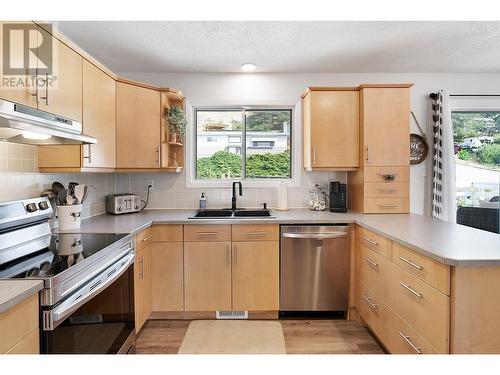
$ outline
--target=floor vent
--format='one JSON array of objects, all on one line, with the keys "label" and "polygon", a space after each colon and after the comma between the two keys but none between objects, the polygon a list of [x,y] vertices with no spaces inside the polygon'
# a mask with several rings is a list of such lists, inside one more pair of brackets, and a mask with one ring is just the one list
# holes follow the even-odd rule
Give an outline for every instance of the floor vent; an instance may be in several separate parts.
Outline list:
[{"label": "floor vent", "polygon": [[232,311],[218,310],[220,311],[216,311],[216,319],[248,319],[248,311]]}]

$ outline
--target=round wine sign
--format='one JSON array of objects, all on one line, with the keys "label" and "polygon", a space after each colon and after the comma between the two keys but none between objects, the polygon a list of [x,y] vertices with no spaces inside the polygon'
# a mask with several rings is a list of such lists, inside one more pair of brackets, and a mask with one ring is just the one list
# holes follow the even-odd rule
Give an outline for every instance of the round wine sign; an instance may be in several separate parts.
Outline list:
[{"label": "round wine sign", "polygon": [[412,165],[419,164],[424,161],[428,154],[429,148],[426,139],[422,136],[418,134],[412,133],[410,136],[410,164]]}]

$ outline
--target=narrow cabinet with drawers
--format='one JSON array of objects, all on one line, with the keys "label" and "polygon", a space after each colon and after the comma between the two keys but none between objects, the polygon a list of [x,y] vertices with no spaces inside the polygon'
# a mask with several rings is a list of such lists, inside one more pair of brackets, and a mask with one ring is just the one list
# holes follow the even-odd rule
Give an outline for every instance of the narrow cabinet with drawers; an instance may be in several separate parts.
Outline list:
[{"label": "narrow cabinet with drawers", "polygon": [[134,266],[134,304],[136,332],[139,332],[150,315],[152,311],[152,237],[151,228],[148,228],[137,235],[135,241],[135,250],[136,252]]},{"label": "narrow cabinet with drawers", "polygon": [[392,241],[370,230],[358,226],[356,232],[357,253],[356,298],[359,315],[367,326],[372,330],[390,353],[413,354],[440,353],[444,354],[450,352],[450,271],[449,267]]}]

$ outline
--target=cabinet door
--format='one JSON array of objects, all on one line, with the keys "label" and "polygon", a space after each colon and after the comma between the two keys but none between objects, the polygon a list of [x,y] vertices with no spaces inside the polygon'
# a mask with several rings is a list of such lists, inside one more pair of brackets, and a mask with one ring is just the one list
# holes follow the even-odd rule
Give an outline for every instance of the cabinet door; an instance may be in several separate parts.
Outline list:
[{"label": "cabinet door", "polygon": [[116,112],[115,108],[116,104],[116,85],[114,79],[110,77],[85,59],[83,65],[83,129],[86,134],[97,138],[98,144],[87,145],[83,146],[84,150],[83,166],[95,168],[114,168],[116,165]]},{"label": "cabinet door", "polygon": [[353,169],[359,166],[359,91],[311,91],[310,96],[310,139],[311,165],[312,169]]},{"label": "cabinet door", "polygon": [[184,282],[183,265],[184,247],[182,242],[160,242],[152,244],[152,275],[153,311],[184,311]]},{"label": "cabinet door", "polygon": [[260,242],[241,242],[233,243],[232,249],[233,271],[232,279],[233,291],[233,309],[238,310],[278,310],[279,290],[279,246],[277,241],[262,241]]},{"label": "cabinet door", "polygon": [[[35,89],[23,84],[19,86],[15,85],[16,81],[21,80],[30,84],[31,84],[32,80],[27,68],[24,75],[16,76],[2,76],[2,82],[0,85],[0,98],[25,105],[35,108],[37,107]],[[14,34],[10,49],[10,58],[12,66],[24,66],[24,54],[22,49],[24,45],[22,39],[24,35],[22,33]],[[3,33],[5,24],[10,24],[16,22],[8,22],[2,21],[0,24],[0,50],[2,55],[0,61],[1,72],[3,72],[3,57],[4,47],[3,43],[4,37]],[[36,39],[36,36],[32,35],[37,32],[34,30],[29,33],[31,33],[30,38]],[[8,85],[4,84],[3,79],[8,79]],[[20,24],[32,24],[23,22]]]},{"label": "cabinet door", "polygon": [[[53,65],[53,73],[57,78],[52,85],[46,85],[39,89],[39,101],[38,108],[42,110],[81,122],[82,118],[82,57],[63,43],[53,37],[52,38],[54,52]],[[45,38],[51,38],[50,34],[39,27],[38,29],[41,35]]]},{"label": "cabinet door", "polygon": [[363,88],[361,95],[362,127],[364,154],[364,165],[371,166],[404,166],[409,165],[409,140],[410,134],[409,113],[410,103],[409,88]]},{"label": "cabinet door", "polygon": [[160,93],[157,91],[129,84],[118,82],[116,90],[117,100],[117,132],[116,136],[117,152],[117,168],[159,168],[160,154],[159,156],[161,111],[160,102]]},{"label": "cabinet door", "polygon": [[185,307],[187,311],[204,311],[227,310],[231,310],[231,257],[230,242],[184,242]]}]

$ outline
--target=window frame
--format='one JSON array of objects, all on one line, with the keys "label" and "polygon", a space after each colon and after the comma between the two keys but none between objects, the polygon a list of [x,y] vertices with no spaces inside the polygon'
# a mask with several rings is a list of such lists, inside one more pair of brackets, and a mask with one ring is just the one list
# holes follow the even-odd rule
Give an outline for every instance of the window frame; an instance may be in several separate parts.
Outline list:
[{"label": "window frame", "polygon": [[[289,187],[295,187],[300,186],[301,173],[300,172],[300,166],[302,162],[301,147],[294,147],[301,142],[300,135],[300,103],[295,104],[285,103],[277,103],[270,105],[226,105],[222,104],[212,105],[193,105],[188,108],[189,116],[186,134],[188,139],[186,150],[186,187],[201,188],[224,188],[229,186],[232,181],[240,181],[249,187],[265,187],[276,186],[278,182],[283,181],[287,183]],[[197,129],[196,116],[198,111],[242,111],[242,119],[243,129],[241,134],[242,156],[245,161],[243,164],[243,177],[231,179],[196,179],[197,147]],[[290,111],[290,116],[291,122],[289,126],[290,132],[290,178],[273,177],[267,178],[249,178],[245,176],[246,156],[246,137],[245,112],[258,110],[277,111]]]}]

